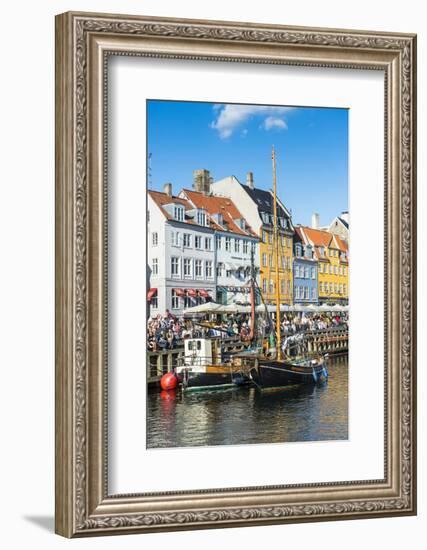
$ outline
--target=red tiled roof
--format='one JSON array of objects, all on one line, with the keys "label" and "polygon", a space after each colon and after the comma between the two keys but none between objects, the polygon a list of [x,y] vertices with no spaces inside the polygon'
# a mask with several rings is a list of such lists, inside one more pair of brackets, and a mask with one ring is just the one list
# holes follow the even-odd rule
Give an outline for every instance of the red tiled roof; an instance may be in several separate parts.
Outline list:
[{"label": "red tiled roof", "polygon": [[332,238],[332,234],[326,231],[315,229],[308,227],[303,227],[304,232],[311,244],[317,247],[325,247],[325,248],[329,247]]},{"label": "red tiled roof", "polygon": [[[227,232],[231,232],[247,236],[257,237],[257,236],[249,225],[247,225],[245,230],[240,227],[234,220],[236,220],[244,218],[234,203],[229,198],[203,194],[199,192],[184,189],[183,192],[194,205],[197,208],[202,208],[206,210],[210,217],[210,221],[216,230]],[[220,225],[213,220],[212,216],[218,214],[222,214],[224,221],[224,225]]]},{"label": "red tiled roof", "polygon": [[335,235],[335,238],[338,246],[340,250],[344,252],[348,252],[348,243],[338,235]]},{"label": "red tiled roof", "polygon": [[[175,219],[162,207],[165,205],[174,203],[183,205],[186,211],[191,210],[195,207],[187,200],[183,198],[175,196],[171,196],[165,193],[157,191],[148,191],[148,193],[154,201],[157,204],[164,215],[169,221]],[[197,225],[192,218],[188,218],[183,221],[193,225]]]}]

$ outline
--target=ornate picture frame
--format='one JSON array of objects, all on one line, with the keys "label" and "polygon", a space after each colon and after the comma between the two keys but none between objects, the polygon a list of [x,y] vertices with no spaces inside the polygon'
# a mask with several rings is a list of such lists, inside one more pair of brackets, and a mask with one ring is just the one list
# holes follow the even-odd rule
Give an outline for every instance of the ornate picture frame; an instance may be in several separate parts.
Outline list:
[{"label": "ornate picture frame", "polygon": [[[229,527],[416,514],[416,36],[409,34],[323,29],[215,21],[205,21],[69,12],[56,17],[56,511],[56,533],[67,537]],[[107,366],[108,351],[106,301],[107,230],[106,219],[107,84],[106,61],[111,55],[220,61],[381,70],[385,76],[384,116],[386,133],[384,148],[386,202],[385,217],[386,338],[384,478],[365,481],[216,489],[210,490],[114,495],[108,493]]]}]

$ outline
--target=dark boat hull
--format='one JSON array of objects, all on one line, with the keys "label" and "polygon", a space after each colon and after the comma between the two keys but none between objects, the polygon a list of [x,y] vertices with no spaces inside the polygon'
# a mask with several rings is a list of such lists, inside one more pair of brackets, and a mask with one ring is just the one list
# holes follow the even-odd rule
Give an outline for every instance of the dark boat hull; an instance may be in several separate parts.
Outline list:
[{"label": "dark boat hull", "polygon": [[321,363],[312,367],[307,367],[294,364],[290,362],[269,361],[267,362],[260,361],[257,365],[250,369],[250,375],[254,383],[260,388],[277,388],[297,385],[298,384],[312,385],[325,382],[328,376],[325,363]]},{"label": "dark boat hull", "polygon": [[229,372],[218,373],[200,372],[193,372],[189,371],[184,374],[181,381],[184,391],[191,391],[215,389],[223,389],[231,387],[236,387],[231,373]]}]

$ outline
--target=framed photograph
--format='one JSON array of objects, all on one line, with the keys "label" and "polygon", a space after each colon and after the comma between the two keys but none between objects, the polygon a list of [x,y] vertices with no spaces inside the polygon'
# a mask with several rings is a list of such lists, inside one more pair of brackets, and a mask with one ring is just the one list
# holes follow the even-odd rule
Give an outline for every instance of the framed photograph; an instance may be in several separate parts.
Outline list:
[{"label": "framed photograph", "polygon": [[408,515],[416,514],[416,128],[416,36],[407,34],[68,12],[56,17],[56,533],[71,537]]}]

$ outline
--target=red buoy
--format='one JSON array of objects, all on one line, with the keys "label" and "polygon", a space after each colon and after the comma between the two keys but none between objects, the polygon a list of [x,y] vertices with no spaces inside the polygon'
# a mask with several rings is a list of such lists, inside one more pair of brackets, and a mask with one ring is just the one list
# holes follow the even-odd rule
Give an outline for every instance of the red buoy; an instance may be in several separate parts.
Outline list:
[{"label": "red buoy", "polygon": [[174,373],[167,373],[162,376],[162,377],[160,381],[161,388],[164,390],[172,390],[176,388],[178,381]]}]

